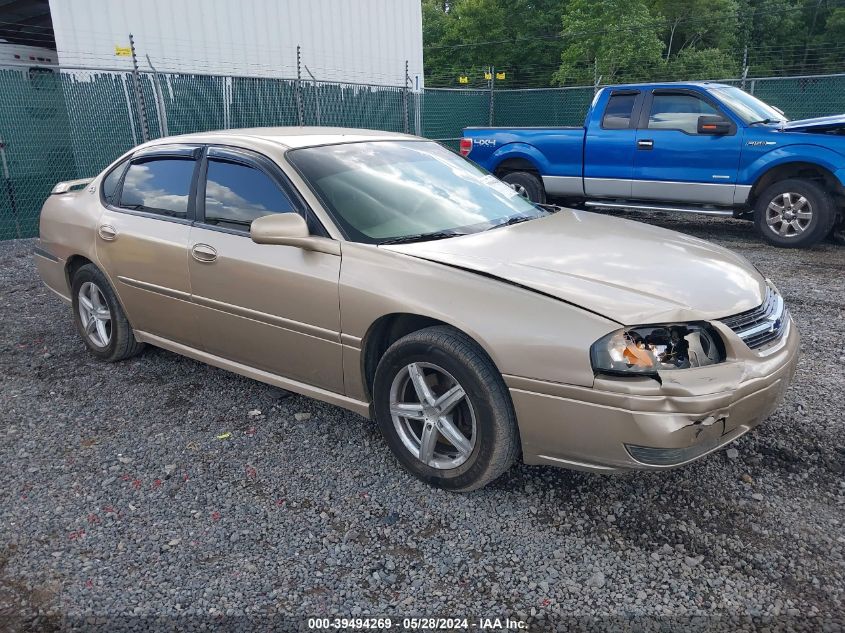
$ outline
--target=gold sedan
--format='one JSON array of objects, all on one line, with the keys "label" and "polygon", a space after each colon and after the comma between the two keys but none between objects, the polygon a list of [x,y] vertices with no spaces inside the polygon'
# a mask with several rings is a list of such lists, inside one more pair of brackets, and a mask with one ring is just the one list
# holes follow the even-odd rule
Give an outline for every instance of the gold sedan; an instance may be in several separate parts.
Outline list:
[{"label": "gold sedan", "polygon": [[800,337],[775,286],[740,256],[702,240],[643,224],[580,211],[537,206],[468,161],[427,140],[401,134],[330,128],[261,128],[196,134],[160,139],[130,150],[94,179],[59,183],[44,205],[35,257],[44,283],[72,305],[76,327],[91,353],[108,362],[125,359],[150,344],[375,418],[398,461],[418,478],[447,489],[471,491],[504,473],[520,455],[526,463],[555,465],[597,472],[678,467],[714,451],[756,426],[776,408],[795,370]]}]

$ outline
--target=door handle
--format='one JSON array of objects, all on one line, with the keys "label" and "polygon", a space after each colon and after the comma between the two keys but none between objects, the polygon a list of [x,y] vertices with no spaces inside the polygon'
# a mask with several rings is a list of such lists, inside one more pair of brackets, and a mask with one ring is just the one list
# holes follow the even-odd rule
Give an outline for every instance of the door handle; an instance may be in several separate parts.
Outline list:
[{"label": "door handle", "polygon": [[207,263],[214,262],[217,258],[217,251],[212,246],[201,243],[197,243],[191,249],[191,254],[194,259],[200,262]]},{"label": "door handle", "polygon": [[100,238],[106,241],[112,241],[116,239],[118,234],[116,229],[112,225],[104,224],[98,227],[98,234]]},{"label": "door handle", "polygon": [[637,145],[638,149],[643,150],[649,150],[653,149],[654,142],[650,139],[643,139],[637,141]]}]

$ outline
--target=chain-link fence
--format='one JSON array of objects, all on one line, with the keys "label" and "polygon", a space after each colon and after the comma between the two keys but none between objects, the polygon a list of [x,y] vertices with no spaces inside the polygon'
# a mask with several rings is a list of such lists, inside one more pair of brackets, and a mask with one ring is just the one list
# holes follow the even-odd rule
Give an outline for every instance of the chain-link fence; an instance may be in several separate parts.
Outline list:
[{"label": "chain-link fence", "polygon": [[39,210],[53,185],[59,181],[93,176],[124,151],[150,138],[207,130],[265,126],[315,125],[365,128],[412,132],[418,131],[418,95],[402,87],[289,80],[258,77],[221,76],[72,69],[0,68],[0,154],[3,180],[0,195],[0,239],[36,235]]},{"label": "chain-link fence", "polygon": [[[0,185],[0,239],[37,235],[38,212],[53,185],[59,181],[93,176],[122,152],[148,138],[215,129],[286,125],[321,125],[378,129],[421,134],[456,150],[464,126],[552,126],[581,125],[595,91],[594,86],[545,89],[428,89],[418,94],[404,87],[289,80],[275,78],[172,74],[99,70],[28,68],[0,68]],[[792,119],[845,112],[845,75],[731,80],[766,101],[781,108]]]}]

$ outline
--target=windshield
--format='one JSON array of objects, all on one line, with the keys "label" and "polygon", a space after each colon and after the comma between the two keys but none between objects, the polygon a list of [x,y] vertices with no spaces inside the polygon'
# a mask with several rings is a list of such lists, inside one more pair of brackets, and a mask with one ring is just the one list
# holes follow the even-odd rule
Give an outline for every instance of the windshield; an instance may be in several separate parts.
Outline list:
[{"label": "windshield", "polygon": [[416,141],[378,141],[342,144],[292,150],[286,155],[325,205],[336,223],[351,241],[378,243],[416,236],[423,240],[430,233],[431,238],[482,231],[518,218],[538,217],[546,213],[521,196],[513,189],[485,171],[434,142]]},{"label": "windshield", "polygon": [[747,124],[757,121],[788,121],[784,114],[767,104],[737,87],[724,87],[711,89],[727,106]]}]

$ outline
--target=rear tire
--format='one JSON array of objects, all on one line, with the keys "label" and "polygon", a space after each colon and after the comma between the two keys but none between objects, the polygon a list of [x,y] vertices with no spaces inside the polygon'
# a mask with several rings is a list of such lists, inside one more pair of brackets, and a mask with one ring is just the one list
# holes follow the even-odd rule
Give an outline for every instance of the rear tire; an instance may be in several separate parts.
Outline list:
[{"label": "rear tire", "polygon": [[[466,335],[450,327],[435,326],[412,333],[395,342],[385,353],[377,367],[373,389],[375,417],[390,448],[402,466],[416,477],[433,486],[455,491],[468,491],[480,488],[497,478],[510,468],[518,455],[519,445],[516,419],[509,393],[500,374],[486,353]],[[448,404],[450,394],[457,396]]]},{"label": "rear tire", "polygon": [[786,179],[773,184],[764,190],[755,203],[754,223],[758,234],[767,242],[778,247],[793,248],[808,248],[823,240],[831,231],[837,216],[833,199],[823,187],[813,181],[800,179]]},{"label": "rear tire", "polygon": [[510,172],[501,177],[502,181],[510,185],[516,190],[534,203],[546,204],[546,195],[543,184],[539,177],[531,172],[521,171]]},{"label": "rear tire", "polygon": [[114,362],[126,359],[137,354],[144,348],[144,344],[136,341],[133,331],[114,292],[106,276],[94,264],[86,264],[77,271],[72,280],[72,303],[75,324],[78,332],[89,351],[95,356],[107,362]]}]

